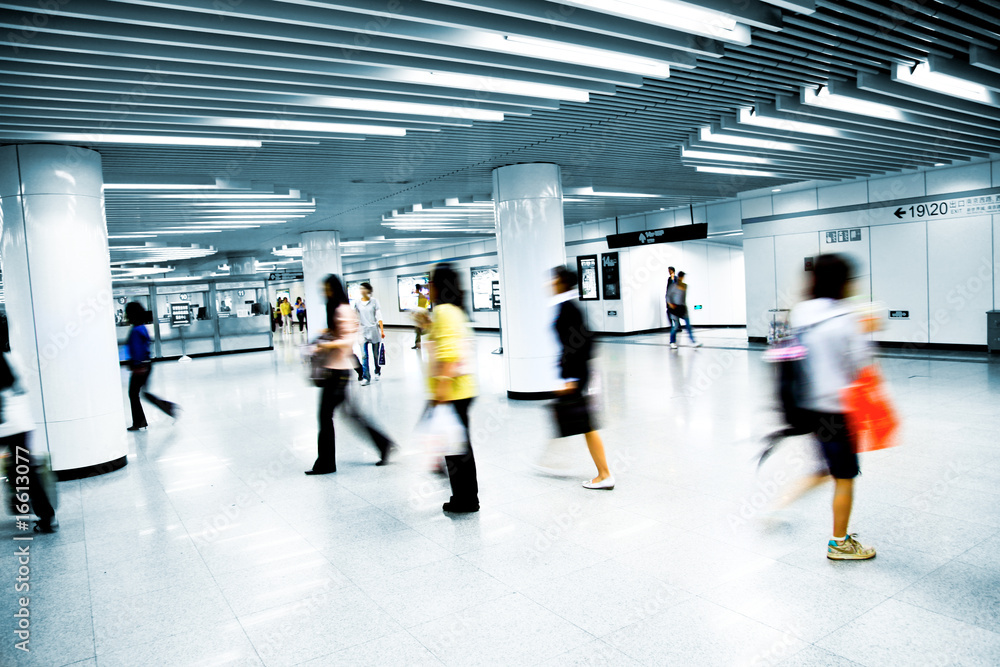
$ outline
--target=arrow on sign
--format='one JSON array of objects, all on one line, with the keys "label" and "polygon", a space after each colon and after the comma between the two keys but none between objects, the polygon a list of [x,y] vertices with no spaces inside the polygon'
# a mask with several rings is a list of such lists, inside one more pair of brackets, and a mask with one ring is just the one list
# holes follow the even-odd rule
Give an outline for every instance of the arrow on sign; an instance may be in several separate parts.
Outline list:
[{"label": "arrow on sign", "polygon": [[897,218],[901,218],[905,215],[906,211],[902,208],[897,208],[897,209],[894,213],[894,214]]}]

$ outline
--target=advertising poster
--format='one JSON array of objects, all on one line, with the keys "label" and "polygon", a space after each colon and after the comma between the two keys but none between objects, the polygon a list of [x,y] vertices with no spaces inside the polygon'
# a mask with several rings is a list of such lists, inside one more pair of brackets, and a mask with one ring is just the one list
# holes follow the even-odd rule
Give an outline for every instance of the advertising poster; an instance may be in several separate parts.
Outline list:
[{"label": "advertising poster", "polygon": [[417,285],[423,286],[429,284],[430,277],[428,273],[422,273],[420,274],[406,275],[397,277],[397,289],[399,309],[402,312],[410,311],[418,309],[418,304]]},{"label": "advertising poster", "polygon": [[371,283],[369,278],[348,281],[346,286],[350,305],[353,306],[355,302],[361,298],[360,289],[361,284],[367,282]]},{"label": "advertising poster", "polygon": [[493,311],[494,309],[492,302],[492,283],[499,280],[499,274],[498,267],[494,266],[489,267],[477,267],[471,269],[471,277],[473,308],[474,311]]},{"label": "advertising poster", "polygon": [[580,300],[597,300],[600,298],[596,255],[582,256],[577,258],[578,268]]},{"label": "advertising poster", "polygon": [[619,254],[615,252],[613,253],[606,253],[602,255],[603,298],[606,300],[621,300],[621,292],[619,274]]}]

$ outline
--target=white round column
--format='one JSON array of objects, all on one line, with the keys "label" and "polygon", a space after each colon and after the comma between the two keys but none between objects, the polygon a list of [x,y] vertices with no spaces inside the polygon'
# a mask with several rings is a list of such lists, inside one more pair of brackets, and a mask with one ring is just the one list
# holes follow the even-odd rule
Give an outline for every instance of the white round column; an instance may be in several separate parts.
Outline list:
[{"label": "white round column", "polygon": [[255,256],[249,255],[232,255],[227,257],[227,262],[230,268],[230,276],[243,275],[255,275],[257,270],[257,261]]},{"label": "white round column", "polygon": [[493,170],[493,196],[495,207],[501,295],[501,318],[507,391],[510,398],[529,399],[548,398],[560,385],[558,369],[558,342],[553,328],[555,312],[551,305],[551,269],[565,263],[565,235],[560,166],[547,163],[533,163],[501,167]]},{"label": "white round column", "polygon": [[314,340],[326,327],[326,297],[322,283],[328,275],[334,274],[343,279],[340,237],[340,231],[314,231],[301,233],[302,262],[304,287],[309,338]]},{"label": "white round column", "polygon": [[62,479],[72,479],[116,470],[126,464],[127,446],[120,369],[115,328],[107,230],[104,212],[101,154],[84,148],[44,144],[0,147],[0,209],[2,216],[0,250],[12,349],[23,366],[24,379],[31,394],[36,420],[35,451],[49,451],[52,467]]}]

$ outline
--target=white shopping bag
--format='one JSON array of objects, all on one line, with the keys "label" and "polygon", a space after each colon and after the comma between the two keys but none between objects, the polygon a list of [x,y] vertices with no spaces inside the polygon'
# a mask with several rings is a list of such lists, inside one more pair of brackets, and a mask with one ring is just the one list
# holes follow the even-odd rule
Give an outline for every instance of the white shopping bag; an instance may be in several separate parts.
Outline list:
[{"label": "white shopping bag", "polygon": [[429,409],[416,427],[416,440],[421,449],[432,458],[465,454],[467,450],[467,437],[465,429],[452,406],[443,403]]}]

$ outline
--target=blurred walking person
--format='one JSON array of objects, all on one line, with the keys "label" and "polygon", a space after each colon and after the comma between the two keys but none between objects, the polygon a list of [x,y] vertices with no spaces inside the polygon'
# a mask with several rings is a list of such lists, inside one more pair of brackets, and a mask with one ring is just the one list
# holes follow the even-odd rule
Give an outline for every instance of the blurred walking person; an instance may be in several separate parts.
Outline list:
[{"label": "blurred walking person", "polygon": [[790,323],[806,351],[804,371],[806,390],[802,403],[807,412],[806,416],[826,464],[826,469],[814,476],[807,486],[815,486],[832,477],[835,483],[833,502],[833,532],[828,544],[827,558],[834,560],[862,560],[876,557],[875,549],[863,546],[847,531],[853,504],[854,479],[860,474],[855,437],[848,425],[844,395],[863,368],[870,364],[870,354],[858,313],[845,301],[852,274],[851,267],[842,256],[831,254],[817,257],[813,269],[812,299],[799,304],[791,312]]},{"label": "blurred walking person", "polygon": [[593,423],[592,408],[588,393],[591,378],[590,364],[593,348],[593,333],[588,329],[580,309],[576,303],[578,296],[578,275],[567,267],[557,267],[553,272],[552,288],[555,295],[557,314],[554,326],[561,346],[559,364],[560,376],[565,383],[556,400],[556,411],[561,436],[584,434],[588,448],[598,472],[597,476],[582,483],[585,488],[599,490],[612,490],[615,485],[615,480],[609,469],[602,440]]},{"label": "blurred walking person", "polygon": [[431,406],[448,405],[454,409],[465,430],[466,444],[465,453],[445,457],[445,465],[450,481],[452,494],[450,500],[443,505],[444,512],[461,513],[477,512],[479,508],[477,469],[469,432],[469,409],[478,392],[476,378],[473,371],[475,347],[469,320],[465,310],[465,300],[457,274],[449,264],[441,264],[435,267],[430,284],[430,299],[433,305],[433,318],[427,337],[431,344],[428,379]]},{"label": "blurred walking person", "polygon": [[361,385],[369,385],[372,378],[369,361],[369,348],[371,348],[371,364],[374,368],[374,376],[376,380],[380,379],[381,369],[379,362],[379,350],[385,335],[380,305],[377,299],[373,297],[373,288],[370,283],[365,282],[360,285],[361,298],[354,303],[354,309],[360,324],[361,336],[360,340],[362,355],[361,361],[362,371]]},{"label": "blurred walking person", "polygon": [[306,317],[305,301],[301,297],[297,297],[295,308],[295,312],[299,327],[299,332],[301,333],[305,331]]},{"label": "blurred walking person", "polygon": [[283,328],[283,333],[291,333],[292,321],[292,306],[287,298],[282,298],[280,301],[279,307],[282,318]]},{"label": "blurred walking person", "polygon": [[131,302],[126,305],[126,317],[132,327],[127,340],[127,345],[129,352],[129,365],[131,372],[128,392],[131,410],[132,424],[127,431],[138,431],[148,426],[140,398],[145,398],[169,416],[175,418],[179,417],[180,409],[178,405],[142,390],[148,385],[151,373],[151,340],[146,324],[148,318],[146,309],[138,302]]},{"label": "blurred walking person", "polygon": [[[59,526],[55,518],[54,497],[50,499],[41,475],[42,463],[32,449],[34,424],[28,395],[7,353],[0,353],[0,413],[2,417],[0,424],[0,450],[7,448],[10,455],[7,474],[9,484],[20,491],[14,496],[13,509],[15,515],[27,515],[30,509],[38,518],[33,531],[41,533],[54,533]],[[26,499],[21,493],[26,488]]]},{"label": "blurred walking person", "polygon": [[695,347],[701,347],[701,343],[696,341],[692,330],[688,308],[686,303],[687,287],[685,280],[685,272],[679,271],[675,282],[669,287],[667,292],[668,310],[671,321],[670,344],[671,349],[677,349],[677,333],[681,328],[681,321],[683,321],[692,344]]},{"label": "blurred walking person", "polygon": [[[348,400],[347,394],[350,377],[355,370],[355,357],[352,350],[358,333],[358,321],[352,308],[342,282],[336,275],[329,275],[325,281],[327,326],[316,346],[325,352],[324,366],[326,370],[322,388],[319,410],[318,456],[311,469],[304,473],[308,475],[318,475],[336,472],[336,438],[333,419],[336,408]],[[347,415],[359,423],[367,432],[380,454],[379,466],[386,464],[393,444],[389,438],[366,420],[348,401]]]}]

